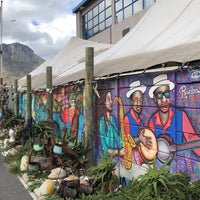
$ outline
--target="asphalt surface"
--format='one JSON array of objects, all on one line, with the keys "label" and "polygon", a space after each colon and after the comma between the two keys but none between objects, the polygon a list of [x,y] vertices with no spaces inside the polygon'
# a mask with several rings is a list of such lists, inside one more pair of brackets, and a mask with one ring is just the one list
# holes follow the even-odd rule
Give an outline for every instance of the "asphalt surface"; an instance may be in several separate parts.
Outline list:
[{"label": "asphalt surface", "polygon": [[29,193],[16,175],[10,173],[8,168],[4,162],[3,159],[4,159],[2,155],[0,153],[0,200],[33,200],[33,199]]}]

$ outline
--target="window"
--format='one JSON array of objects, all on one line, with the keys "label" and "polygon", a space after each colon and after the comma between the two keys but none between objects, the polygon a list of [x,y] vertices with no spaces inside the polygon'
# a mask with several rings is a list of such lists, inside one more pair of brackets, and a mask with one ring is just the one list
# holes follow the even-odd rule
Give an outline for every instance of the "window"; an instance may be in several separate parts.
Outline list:
[{"label": "window", "polygon": [[152,5],[156,0],[115,0],[115,22],[116,24],[131,16],[144,9]]},{"label": "window", "polygon": [[112,1],[110,0],[103,0],[97,5],[89,11],[84,15],[82,17],[83,36],[84,39],[88,39],[98,33],[110,27],[112,23],[112,11],[111,7]]},{"label": "window", "polygon": [[[84,39],[88,39],[91,37],[108,28],[112,25],[112,0],[102,0],[94,7],[90,10],[84,15],[82,17],[82,30],[83,30],[82,34]],[[115,19],[115,23],[119,23],[138,12],[152,5],[157,0],[114,0]]]}]

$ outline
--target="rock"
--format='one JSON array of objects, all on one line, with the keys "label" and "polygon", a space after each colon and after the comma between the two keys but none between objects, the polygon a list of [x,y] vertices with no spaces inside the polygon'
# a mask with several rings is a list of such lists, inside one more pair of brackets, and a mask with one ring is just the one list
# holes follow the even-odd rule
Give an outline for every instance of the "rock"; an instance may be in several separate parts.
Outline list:
[{"label": "rock", "polygon": [[52,170],[51,171],[50,175],[47,177],[50,179],[58,179],[65,178],[67,174],[66,171],[59,167],[57,168],[56,168]]},{"label": "rock", "polygon": [[4,144],[4,148],[6,148],[7,147],[9,143],[9,139],[5,138],[7,139],[4,139],[3,144]]},{"label": "rock", "polygon": [[86,177],[80,177],[80,184],[87,185],[89,185],[89,181],[86,179],[84,178]]},{"label": "rock", "polygon": [[63,180],[65,180],[69,181],[70,180],[76,180],[80,178],[74,175],[71,175],[69,176],[68,177]]},{"label": "rock", "polygon": [[42,196],[47,196],[53,193],[55,189],[55,184],[53,180],[45,180],[40,187],[34,190],[34,192],[35,192],[37,196],[41,197]]},{"label": "rock", "polygon": [[15,141],[15,131],[13,129],[9,129],[9,141],[10,143],[14,143]]},{"label": "rock", "polygon": [[21,158],[20,170],[22,171],[26,171],[28,167],[28,157],[29,156],[25,155]]},{"label": "rock", "polygon": [[18,152],[15,148],[13,148],[9,150],[9,154],[14,155]]}]

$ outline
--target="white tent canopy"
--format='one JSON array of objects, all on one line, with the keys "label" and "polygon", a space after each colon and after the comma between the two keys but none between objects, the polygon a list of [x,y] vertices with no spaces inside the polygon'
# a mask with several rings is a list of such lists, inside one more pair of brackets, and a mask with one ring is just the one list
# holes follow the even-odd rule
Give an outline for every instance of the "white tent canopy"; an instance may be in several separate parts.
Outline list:
[{"label": "white tent canopy", "polygon": [[[94,55],[97,55],[103,51],[104,51],[111,47],[111,45],[109,44],[98,43],[81,39],[76,37],[72,37],[62,50],[54,57],[48,60],[43,63],[37,68],[30,73],[32,82],[32,89],[42,89],[46,87],[46,67],[48,66],[52,66],[53,81],[58,76],[64,72],[68,70],[69,72],[71,68],[72,68],[85,60],[85,51],[86,47],[94,47]],[[26,89],[26,76],[17,81],[20,87],[19,89],[22,90]],[[68,81],[66,78],[64,83],[67,83]],[[59,82],[57,85],[60,84]],[[53,85],[55,85],[54,82]]]},{"label": "white tent canopy", "polygon": [[[158,0],[146,13],[134,28],[123,38],[117,43],[107,50],[94,57],[94,77],[100,77],[116,73],[125,73],[123,72],[145,69],[149,67],[164,63],[173,62],[185,63],[191,61],[200,59],[200,16],[199,12],[200,8],[200,0]],[[65,52],[66,62],[59,63],[53,62],[54,59],[50,60],[45,66],[49,65],[53,66],[53,82],[54,86],[77,80],[84,79],[85,77],[85,63],[80,61],[80,57],[74,54],[72,62],[68,53],[72,52]],[[59,73],[55,73],[54,69],[57,69],[57,65],[59,65]],[[74,64],[64,67],[68,61]],[[39,85],[44,86],[44,83]]]},{"label": "white tent canopy", "polygon": [[[120,73],[143,69],[160,64],[170,62],[174,62],[185,63],[189,61],[200,59],[200,13],[199,15],[200,4],[200,0],[158,0],[148,11],[133,29],[123,38],[109,49],[94,58],[94,77],[100,77],[115,73]],[[76,80],[84,78],[84,63],[81,63],[73,67],[74,68],[61,74],[56,78],[55,83],[68,79],[70,81]]]}]

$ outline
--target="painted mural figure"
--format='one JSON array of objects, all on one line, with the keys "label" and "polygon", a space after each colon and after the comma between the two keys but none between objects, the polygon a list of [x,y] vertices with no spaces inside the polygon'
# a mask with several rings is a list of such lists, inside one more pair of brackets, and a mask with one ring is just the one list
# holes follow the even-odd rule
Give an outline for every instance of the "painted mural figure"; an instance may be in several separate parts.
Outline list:
[{"label": "painted mural figure", "polygon": [[115,155],[124,156],[126,153],[126,149],[124,146],[123,148],[121,132],[118,127],[113,116],[111,115],[113,104],[111,93],[109,90],[107,93],[106,91],[104,102],[105,108],[104,113],[101,117],[99,123],[99,125],[100,141],[104,156],[105,155],[110,155],[117,156]]},{"label": "painted mural figure", "polygon": [[[145,145],[145,146],[150,148],[151,146],[151,138],[147,137],[142,134],[138,135],[138,132],[144,125],[140,116],[140,115],[142,111],[143,98],[143,94],[146,90],[146,86],[145,85],[141,85],[139,80],[137,81],[135,81],[130,84],[130,90],[127,92],[126,97],[129,98],[132,106],[129,111],[125,114],[124,121],[126,136],[130,135],[133,139],[136,145],[138,146],[140,141],[141,142]],[[134,158],[137,164],[141,165],[143,161],[143,160],[141,157],[137,147],[132,149],[133,151]]]},{"label": "painted mural figure", "polygon": [[[172,156],[175,151],[180,150],[184,150],[192,148],[196,155],[200,157],[200,149],[195,149],[195,142],[188,145],[183,146],[182,142],[183,143],[187,142],[187,144],[192,141],[200,140],[199,136],[196,134],[194,129],[187,115],[184,111],[174,108],[170,103],[170,91],[174,89],[175,85],[172,81],[168,80],[167,74],[162,74],[157,76],[153,80],[153,85],[149,91],[149,97],[154,100],[155,104],[157,105],[158,109],[151,117],[149,121],[149,128],[154,132],[158,142],[158,157],[159,161],[163,162],[167,160]],[[176,146],[172,153],[167,147],[174,143]],[[171,170],[175,172],[177,170],[175,166]]]}]

